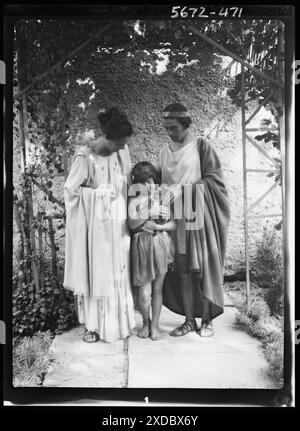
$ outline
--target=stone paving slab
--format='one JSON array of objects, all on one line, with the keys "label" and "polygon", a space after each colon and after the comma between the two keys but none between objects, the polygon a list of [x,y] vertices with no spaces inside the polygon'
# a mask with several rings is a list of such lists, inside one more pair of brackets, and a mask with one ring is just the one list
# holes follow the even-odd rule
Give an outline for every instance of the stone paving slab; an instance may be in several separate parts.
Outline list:
[{"label": "stone paving slab", "polygon": [[247,364],[241,361],[240,355],[236,354],[229,355],[226,353],[215,355],[207,353],[198,358],[186,354],[166,355],[160,357],[158,361],[154,361],[152,356],[138,355],[134,354],[130,356],[129,388],[197,388],[230,389],[276,389],[276,384],[266,377],[266,368],[263,362],[259,363],[255,355],[249,355]]},{"label": "stone paving slab", "polygon": [[[278,388],[275,381],[267,375],[268,365],[263,353],[261,342],[255,338],[242,331],[235,323],[236,308],[228,304],[223,314],[214,320],[215,336],[211,338],[201,338],[196,332],[190,333],[183,337],[169,337],[169,331],[184,322],[184,318],[163,307],[160,325],[162,332],[162,339],[154,342],[150,338],[140,339],[135,335],[142,322],[141,314],[136,313],[137,327],[131,337],[125,341],[121,340],[113,343],[106,343],[101,341],[97,343],[84,343],[82,339],[84,329],[82,325],[55,337],[50,350],[55,360],[45,378],[43,386],[50,387],[105,387],[118,388],[122,387],[135,388],[254,388],[258,389]],[[197,319],[199,326],[202,319]]]},{"label": "stone paving slab", "polygon": [[124,377],[124,356],[123,354],[124,342],[120,340],[114,343],[107,343],[103,342],[93,343],[84,343],[82,339],[85,327],[81,326],[75,328],[56,337],[51,346],[51,352],[56,361],[50,368],[43,382],[43,387],[121,387],[125,384]]},{"label": "stone paving slab", "polygon": [[[183,337],[172,337],[168,335],[169,331],[183,322],[184,318],[164,308],[161,319],[162,339],[157,341],[135,337],[130,337],[129,348],[129,362],[128,387],[165,388],[277,388],[276,383],[267,374],[268,365],[263,353],[261,342],[255,338],[240,330],[235,323],[236,308],[226,307],[225,312],[214,321],[215,336],[211,338],[202,338],[195,332],[190,333]],[[138,328],[142,322],[141,316],[137,314]],[[200,326],[201,319],[197,322]]]}]

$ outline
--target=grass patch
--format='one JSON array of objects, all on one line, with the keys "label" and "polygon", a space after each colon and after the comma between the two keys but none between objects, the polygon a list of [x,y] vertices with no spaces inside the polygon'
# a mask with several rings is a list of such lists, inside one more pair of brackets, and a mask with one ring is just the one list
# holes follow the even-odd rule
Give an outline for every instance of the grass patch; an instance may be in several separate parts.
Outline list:
[{"label": "grass patch", "polygon": [[281,384],[283,384],[283,365],[284,345],[283,322],[283,317],[272,315],[270,308],[264,298],[264,289],[260,289],[257,285],[251,285],[251,300],[248,309],[246,305],[246,282],[234,282],[225,285],[225,290],[232,303],[237,307],[239,311],[236,316],[236,322],[241,328],[251,335],[259,339],[263,344],[263,348],[265,356],[269,364],[269,368],[268,373]]},{"label": "grass patch", "polygon": [[50,331],[42,332],[38,331],[33,337],[25,337],[16,341],[14,344],[13,353],[13,386],[18,387],[22,386],[24,387],[41,386],[45,375],[52,361],[51,355],[49,351],[53,338],[53,336]]},{"label": "grass patch", "polygon": [[257,284],[265,290],[264,298],[268,305],[272,315],[283,315],[284,311],[284,273],[283,258],[282,237],[282,233],[277,231],[269,226],[264,226],[263,234],[257,245],[257,252],[252,264],[252,274]]}]

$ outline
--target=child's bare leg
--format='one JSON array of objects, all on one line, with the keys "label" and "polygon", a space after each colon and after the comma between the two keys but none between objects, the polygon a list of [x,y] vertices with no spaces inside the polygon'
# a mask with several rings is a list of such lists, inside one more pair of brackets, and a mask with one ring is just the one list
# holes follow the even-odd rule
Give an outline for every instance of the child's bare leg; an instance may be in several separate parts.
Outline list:
[{"label": "child's bare leg", "polygon": [[141,338],[146,338],[149,336],[150,328],[150,318],[149,313],[150,315],[151,297],[151,292],[152,288],[151,283],[147,283],[146,285],[140,287],[139,290],[139,305],[140,309],[143,319],[143,325],[141,329],[139,330],[137,335]]},{"label": "child's bare leg", "polygon": [[161,311],[163,299],[162,294],[163,282],[165,277],[165,273],[161,273],[163,274],[159,274],[152,284],[152,320],[150,326],[151,340],[158,340],[161,336],[159,328],[159,319]]}]

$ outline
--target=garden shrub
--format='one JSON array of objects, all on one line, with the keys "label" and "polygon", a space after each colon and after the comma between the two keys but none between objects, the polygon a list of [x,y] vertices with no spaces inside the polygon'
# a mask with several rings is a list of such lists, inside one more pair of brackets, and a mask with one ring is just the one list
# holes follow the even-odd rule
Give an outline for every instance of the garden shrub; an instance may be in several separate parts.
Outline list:
[{"label": "garden shrub", "polygon": [[24,284],[16,288],[13,294],[13,337],[33,336],[37,331],[45,331],[49,330],[53,333],[59,333],[73,327],[76,323],[74,300],[72,292],[68,291],[61,286],[54,277],[49,277],[45,282],[45,287],[38,292],[34,292],[34,283]]},{"label": "garden shrub", "polygon": [[243,304],[240,308],[241,313],[244,313],[254,322],[258,321],[259,319],[263,319],[270,316],[270,310],[268,305],[264,299],[258,296],[254,296],[251,300],[248,309],[246,303]]},{"label": "garden shrub", "polygon": [[251,320],[247,315],[246,313],[242,312],[238,313],[237,312],[236,318],[236,322],[240,325],[245,329],[248,331],[249,330],[247,329],[251,327]]}]

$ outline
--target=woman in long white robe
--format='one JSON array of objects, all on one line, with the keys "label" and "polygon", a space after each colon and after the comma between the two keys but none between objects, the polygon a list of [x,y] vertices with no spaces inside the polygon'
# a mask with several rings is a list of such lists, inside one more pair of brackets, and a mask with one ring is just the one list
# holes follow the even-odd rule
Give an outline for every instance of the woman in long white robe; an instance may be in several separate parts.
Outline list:
[{"label": "woman in long white robe", "polygon": [[84,341],[93,342],[101,339],[109,342],[128,337],[135,326],[134,308],[130,280],[130,237],[127,225],[127,191],[131,168],[130,156],[128,146],[119,140],[114,142],[102,136],[94,148],[88,145],[79,150],[74,156],[69,175],[65,183],[64,192],[66,211],[66,242],[64,287],[73,291],[78,301],[78,314],[79,322],[84,324],[90,338],[84,337]]}]

